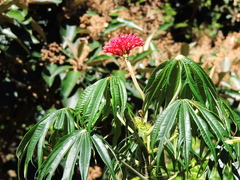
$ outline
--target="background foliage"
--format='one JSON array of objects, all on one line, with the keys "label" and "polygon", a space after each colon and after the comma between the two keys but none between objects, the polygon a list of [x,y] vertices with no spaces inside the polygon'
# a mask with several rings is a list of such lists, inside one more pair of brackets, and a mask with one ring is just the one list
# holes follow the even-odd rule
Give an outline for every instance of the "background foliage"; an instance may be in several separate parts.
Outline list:
[{"label": "background foliage", "polygon": [[[220,95],[231,103],[234,109],[238,112],[240,84],[239,80],[240,56],[239,11],[239,2],[235,0],[224,1],[196,0],[187,1],[167,0],[163,1],[153,0],[125,1],[105,0],[101,3],[96,0],[85,1],[79,0],[72,0],[68,1],[56,0],[47,1],[41,0],[2,0],[0,6],[0,107],[0,149],[1,156],[0,173],[3,179],[14,176],[14,172],[8,170],[16,170],[16,160],[14,155],[18,144],[25,132],[42,118],[46,112],[65,107],[74,107],[82,91],[88,86],[100,79],[107,77],[112,74],[120,75],[127,85],[129,102],[136,102],[132,105],[134,109],[141,109],[141,102],[136,91],[132,88],[126,72],[126,67],[123,61],[108,56],[102,53],[102,46],[107,42],[109,38],[114,37],[122,32],[126,33],[133,32],[140,35],[146,42],[144,47],[136,50],[130,58],[138,75],[139,81],[144,85],[154,67],[180,53],[187,55],[196,62],[200,64],[213,80]],[[106,129],[109,124],[104,124]]]}]

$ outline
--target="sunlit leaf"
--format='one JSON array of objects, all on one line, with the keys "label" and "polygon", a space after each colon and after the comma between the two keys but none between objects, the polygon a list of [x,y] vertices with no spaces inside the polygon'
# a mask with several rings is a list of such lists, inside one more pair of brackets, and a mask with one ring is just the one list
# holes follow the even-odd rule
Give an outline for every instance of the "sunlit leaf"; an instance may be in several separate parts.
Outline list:
[{"label": "sunlit leaf", "polygon": [[62,0],[33,0],[30,2],[34,3],[47,4],[51,3],[58,4],[62,3]]},{"label": "sunlit leaf", "polygon": [[101,114],[104,114],[103,110],[105,109],[103,108],[110,108],[105,106],[109,103],[109,99],[106,99],[106,95],[107,87],[109,83],[109,78],[105,78],[98,81],[92,85],[86,88],[81,95],[78,102],[76,106],[76,116],[79,117],[81,124],[84,124],[85,119],[87,124],[89,128],[93,126]]},{"label": "sunlit leaf", "polygon": [[123,23],[113,23],[115,24],[111,24],[105,29],[104,34],[107,34],[111,32],[116,30],[121,27],[124,27],[126,25]]},{"label": "sunlit leaf", "polygon": [[188,105],[184,102],[186,101],[182,101],[182,104],[180,108],[179,115],[179,131],[180,135],[179,136],[179,140],[178,147],[182,147],[183,149],[183,154],[184,158],[183,160],[185,164],[186,171],[188,172],[189,165],[190,161],[190,151],[192,147],[192,135],[191,130],[192,132],[191,125],[191,121],[190,116],[188,111],[189,111]]},{"label": "sunlit leaf", "polygon": [[127,98],[127,94],[125,86],[122,81],[119,77],[114,77],[110,78],[110,91],[112,99],[112,101],[113,115],[116,116],[116,114],[120,112],[122,115],[126,107]]},{"label": "sunlit leaf", "polygon": [[73,42],[73,41],[76,36],[78,29],[79,28],[75,25],[70,26],[72,25],[66,25],[65,29],[64,27],[61,27],[60,32],[62,37],[66,38],[62,40],[64,41],[63,42],[63,46],[62,44],[63,49],[65,49],[67,45],[67,41],[65,39],[67,39],[69,42]]},{"label": "sunlit leaf", "polygon": [[160,106],[166,107],[175,95],[177,99],[195,99],[200,102],[205,104],[207,108],[217,113],[217,104],[219,100],[219,97],[212,81],[208,76],[204,70],[196,63],[190,59],[181,55],[169,60],[157,66],[151,75],[145,88],[146,100],[144,104],[145,108],[151,104],[155,104],[156,109],[159,109]]},{"label": "sunlit leaf", "polygon": [[62,81],[61,96],[62,94],[63,98],[67,98],[70,94],[77,83],[79,79],[82,75],[82,72],[80,71],[73,71],[75,70],[67,72],[66,76]]},{"label": "sunlit leaf", "polygon": [[143,30],[141,27],[131,20],[126,19],[118,17],[116,20],[121,23],[124,23],[124,25],[128,26],[128,27],[137,29],[141,31]]},{"label": "sunlit leaf", "polygon": [[18,21],[23,21],[25,18],[22,13],[22,11],[18,10],[11,10],[7,12],[7,15],[12,18],[16,19]]},{"label": "sunlit leaf", "polygon": [[166,30],[174,24],[172,23],[163,23],[165,24],[161,24],[158,30],[161,31],[165,31]]},{"label": "sunlit leaf", "polygon": [[62,180],[64,179],[67,180],[71,177],[73,176],[74,168],[75,168],[77,159],[79,159],[79,165],[81,177],[82,180],[86,180],[87,179],[88,171],[90,163],[91,151],[91,144],[89,135],[87,131],[85,130],[81,130],[78,135],[77,139],[76,140],[70,149],[69,150],[66,159],[64,171],[62,178]]},{"label": "sunlit leaf", "polygon": [[146,50],[148,51],[144,51],[140,53],[133,57],[134,58],[129,57],[129,60],[131,61],[131,65],[132,63],[133,65],[142,60],[142,59],[147,57],[147,55],[148,55],[153,51],[151,50]]},{"label": "sunlit leaf", "polygon": [[96,12],[92,11],[87,11],[87,14],[90,16],[98,15]]}]

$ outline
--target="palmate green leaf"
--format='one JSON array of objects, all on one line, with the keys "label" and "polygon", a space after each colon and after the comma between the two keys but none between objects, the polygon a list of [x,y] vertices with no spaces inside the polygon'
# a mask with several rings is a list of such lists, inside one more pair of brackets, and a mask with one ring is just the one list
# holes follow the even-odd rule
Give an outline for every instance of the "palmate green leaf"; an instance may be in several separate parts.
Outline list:
[{"label": "palmate green leaf", "polygon": [[[206,109],[205,105],[199,102],[185,99],[181,100],[177,100],[170,104],[159,116],[156,121],[152,134],[151,145],[152,149],[157,148],[157,168],[159,168],[161,155],[164,145],[170,154],[170,158],[177,159],[180,164],[187,172],[189,167],[191,154],[196,155],[195,149],[192,149],[192,138],[195,133],[194,138],[196,135],[201,138],[201,143],[203,148],[208,148],[213,156],[215,163],[217,159],[216,150],[217,145],[214,141],[223,143],[225,148],[231,156],[234,159],[234,154],[231,146],[225,143],[226,140],[230,135],[222,122],[216,114],[212,111]],[[177,151],[175,151],[171,141],[170,143],[170,137],[174,137],[176,132],[179,132],[179,137],[176,136],[177,140]],[[200,158],[201,152],[197,153]],[[199,134],[195,134],[196,131],[199,131]]]},{"label": "palmate green leaf", "polygon": [[221,107],[221,109],[225,109],[224,110],[223,114],[227,120],[230,120],[235,123],[236,127],[236,130],[240,129],[240,116],[234,111],[233,111],[229,105],[224,100],[220,99]]},{"label": "palmate green leaf", "polygon": [[114,146],[116,145],[121,134],[121,127],[122,123],[118,120],[117,115],[117,114],[121,116],[123,115],[126,108],[127,98],[127,93],[126,88],[120,77],[116,76],[112,76],[110,80],[110,88],[111,100],[112,112],[114,117],[114,121],[112,121],[112,127],[111,134],[113,134],[113,140],[112,145]]},{"label": "palmate green leaf", "polygon": [[121,77],[114,76],[110,78],[110,91],[112,99],[112,103],[113,115],[116,116],[119,111],[122,115],[126,107],[127,97],[127,92],[124,84],[120,78]]},{"label": "palmate green leaf", "polygon": [[87,119],[89,128],[93,126],[95,123],[97,119],[102,111],[104,107],[104,104],[106,104],[106,99],[104,98],[104,94],[106,90],[107,84],[109,83],[109,79],[107,78],[106,78],[99,81],[94,85],[96,85],[92,92],[89,100],[85,106],[84,107],[84,112],[83,116]]},{"label": "palmate green leaf", "polygon": [[91,137],[92,141],[98,153],[102,160],[105,164],[109,170],[112,177],[112,179],[117,180],[116,177],[113,166],[112,161],[110,157],[107,149],[105,144],[104,143],[105,140],[99,136],[95,134],[92,136]]},{"label": "palmate green leaf", "polygon": [[232,157],[234,157],[231,146],[230,146],[226,143],[225,142],[226,139],[230,137],[230,135],[228,131],[227,132],[227,127],[224,128],[222,123],[220,122],[222,121],[208,110],[203,108],[198,108],[198,109],[203,117],[205,119],[209,126],[212,130],[216,136],[218,140],[222,141],[222,144],[223,142],[225,148]]},{"label": "palmate green leaf", "polygon": [[183,151],[183,155],[184,157],[183,162],[184,160],[186,172],[188,172],[188,169],[190,161],[190,153],[192,145],[192,140],[191,125],[191,121],[189,113],[188,114],[189,109],[188,105],[184,102],[186,101],[182,101],[182,104],[180,108],[179,115],[179,134],[178,147],[182,147]]},{"label": "palmate green leaf", "polygon": [[104,102],[104,93],[106,89],[108,82],[109,84],[108,78],[107,78],[100,80],[95,83],[91,93],[89,97],[89,100],[84,104],[83,117],[84,115],[85,119],[89,119],[88,120],[91,125],[93,124],[91,123],[94,119],[95,116],[99,110],[99,108],[102,102]]},{"label": "palmate green leaf", "polygon": [[84,113],[84,108],[87,103],[88,105],[88,102],[91,96],[92,92],[96,85],[97,84],[92,84],[94,85],[89,86],[82,92],[78,101],[75,108],[75,115],[78,119],[80,122],[81,126],[83,126],[85,122],[84,121],[85,119],[83,115]]},{"label": "palmate green leaf", "polygon": [[[33,157],[34,151],[37,147],[38,164],[38,168],[42,163],[43,152],[43,148],[45,145],[45,138],[50,127],[51,126],[55,127],[62,129],[66,128],[65,131],[66,134],[73,131],[75,129],[74,124],[74,119],[72,115],[73,113],[71,109],[61,109],[53,112],[49,114],[41,120],[35,125],[33,127],[23,138],[18,147],[16,154],[18,158],[18,170],[19,176],[20,178],[22,171],[25,179],[27,175],[28,166]],[[21,165],[23,162],[23,169],[21,169]],[[65,121],[63,122],[58,122],[59,121]],[[57,122],[56,126],[55,125]]]},{"label": "palmate green leaf", "polygon": [[79,166],[81,177],[82,180],[86,180],[88,175],[88,171],[90,162],[91,154],[91,143],[89,133],[88,134],[87,130],[81,130],[81,132],[79,132],[78,137],[71,148],[70,148],[66,158],[62,180],[67,180],[71,177],[72,177],[76,163],[76,160],[79,159]]},{"label": "palmate green leaf", "polygon": [[116,118],[117,113],[119,113],[123,114],[124,111],[126,107],[127,96],[126,89],[123,83],[119,77],[112,76],[98,81],[92,85],[86,88],[81,95],[75,109],[76,109],[75,114],[78,118],[80,122],[81,125],[88,124],[89,129],[94,125],[100,116],[102,121],[109,115],[110,111],[110,106],[111,104],[113,110],[113,114]]},{"label": "palmate green leaf", "polygon": [[[194,98],[198,101],[205,104],[206,107],[215,112],[217,112],[216,108],[218,103],[219,99],[217,92],[214,85],[212,81],[209,77],[201,67],[195,63],[191,63],[191,61],[190,59],[186,59],[187,66],[186,71],[189,71],[189,73],[187,73],[187,79],[189,79],[189,86],[194,95]],[[194,76],[191,75],[191,73],[194,73]]]},{"label": "palmate green leaf", "polygon": [[[24,170],[23,168],[24,174],[23,173],[25,179],[27,177],[27,173],[29,162],[32,160],[33,154],[38,142],[40,141],[40,144],[44,145],[43,144],[41,137],[45,137],[48,130],[50,126],[53,122],[55,118],[58,114],[58,112],[51,114],[42,120],[37,124],[33,127],[34,131],[33,133],[33,130],[31,130],[24,136],[22,141],[20,143],[17,150],[18,163],[20,166],[23,159],[23,156],[26,155],[26,157],[24,163]],[[41,164],[42,154],[43,154],[42,149],[43,148],[38,147],[38,154],[40,161],[39,159],[38,164]],[[19,168],[19,175],[21,170]]]},{"label": "palmate green leaf", "polygon": [[92,126],[93,126],[101,114],[102,113],[104,113],[103,110],[105,108],[106,102],[107,101],[104,96],[106,92],[109,83],[109,79],[108,77],[98,81],[92,85],[91,85],[84,90],[80,97],[75,109],[76,109],[75,114],[79,119],[80,122],[83,126],[86,122],[90,130]]},{"label": "palmate green leaf", "polygon": [[[30,157],[28,161],[28,159],[25,159],[24,165],[24,169],[22,169],[20,168],[23,160],[24,160],[24,156],[28,150],[29,139],[31,139],[31,138],[35,132],[36,128],[38,127],[36,126],[33,127],[27,132],[22,140],[19,145],[16,152],[16,155],[18,159],[18,175],[19,179],[22,175],[22,172],[25,179],[26,178],[29,162],[31,160]],[[32,153],[33,155],[33,150]]]},{"label": "palmate green leaf", "polygon": [[[81,166],[81,171],[84,170],[85,172],[89,172],[88,171],[90,160],[91,153],[90,144],[90,139],[87,130],[83,129],[82,130],[78,130],[66,135],[60,139],[56,145],[53,149],[51,153],[44,162],[38,170],[37,175],[38,173],[37,180],[47,179],[45,180],[50,180],[54,174],[61,161],[65,158],[65,163],[63,173],[62,180],[68,180],[72,178],[77,159],[79,157],[82,159],[78,160],[82,163],[86,163],[84,167]],[[82,179],[86,180],[86,174]]]},{"label": "palmate green leaf", "polygon": [[180,61],[176,61],[172,60],[174,61],[167,61],[156,68],[152,74],[147,84],[145,89],[146,95],[146,100],[144,103],[144,108],[147,108],[150,104],[154,103],[156,111],[156,115],[158,113],[161,106],[166,107],[171,102],[175,99],[177,99],[178,94],[180,93],[182,82],[182,70],[181,63]]},{"label": "palmate green leaf", "polygon": [[[144,111],[153,103],[154,103],[156,111],[155,110],[156,115],[159,111],[161,105],[164,100],[165,95],[165,92],[163,88],[167,84],[167,80],[166,77],[170,77],[166,75],[169,71],[169,66],[167,66],[170,63],[170,61],[166,61],[155,68],[148,81],[144,90],[146,95],[146,97],[144,103]],[[165,66],[167,67],[165,68],[164,68]]]},{"label": "palmate green leaf", "polygon": [[189,112],[191,115],[198,128],[200,131],[200,133],[203,139],[207,146],[210,150],[215,160],[217,159],[216,155],[215,146],[213,142],[212,143],[212,138],[214,137],[212,133],[211,133],[209,128],[205,120],[203,119],[195,113],[193,109],[190,111]]},{"label": "palmate green leaf", "polygon": [[180,100],[176,100],[165,109],[159,116],[156,121],[152,134],[152,138],[151,143],[152,149],[154,149],[154,147],[159,140],[159,143],[157,147],[158,148],[157,153],[157,170],[158,168],[160,163],[160,159],[161,153],[163,149],[164,143],[170,136],[170,132],[175,122],[178,115],[179,108],[181,104],[181,102]]},{"label": "palmate green leaf", "polygon": [[157,67],[151,75],[147,84],[144,90],[146,95],[146,100],[144,104],[144,109],[148,108],[152,104],[154,104],[156,111],[159,112],[158,108],[162,105],[165,109],[169,103],[176,99],[194,99],[204,104],[208,108],[216,113],[218,112],[217,107],[219,100],[217,92],[212,81],[200,66],[189,58],[180,55],[163,63]]},{"label": "palmate green leaf", "polygon": [[90,140],[91,141],[90,137],[88,133],[85,133],[82,138],[81,141],[81,149],[79,157],[79,167],[81,175],[81,179],[84,180],[86,180],[88,175],[88,171],[90,162],[91,154],[91,144]]}]

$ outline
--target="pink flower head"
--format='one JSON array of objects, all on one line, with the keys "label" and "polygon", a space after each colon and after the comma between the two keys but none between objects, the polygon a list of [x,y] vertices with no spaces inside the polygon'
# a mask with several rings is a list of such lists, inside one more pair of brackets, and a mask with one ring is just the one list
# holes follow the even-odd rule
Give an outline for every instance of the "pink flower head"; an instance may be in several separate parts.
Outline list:
[{"label": "pink flower head", "polygon": [[144,40],[143,40],[135,34],[130,33],[130,34],[125,35],[122,33],[121,35],[115,38],[110,39],[110,40],[103,48],[104,52],[106,53],[110,53],[121,56],[125,55],[129,55],[130,51],[134,48],[139,46],[143,46],[144,44]]}]

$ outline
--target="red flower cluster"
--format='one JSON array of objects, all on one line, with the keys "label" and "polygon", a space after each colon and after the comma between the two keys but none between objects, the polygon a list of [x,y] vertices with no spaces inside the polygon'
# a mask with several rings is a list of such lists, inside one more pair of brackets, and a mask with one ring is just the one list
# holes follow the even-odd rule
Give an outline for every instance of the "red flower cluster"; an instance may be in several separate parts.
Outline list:
[{"label": "red flower cluster", "polygon": [[112,38],[103,48],[104,52],[106,53],[110,53],[121,56],[126,55],[128,55],[132,49],[138,46],[143,46],[144,44],[144,40],[143,40],[136,35],[131,33],[127,35],[122,34],[116,38]]}]

